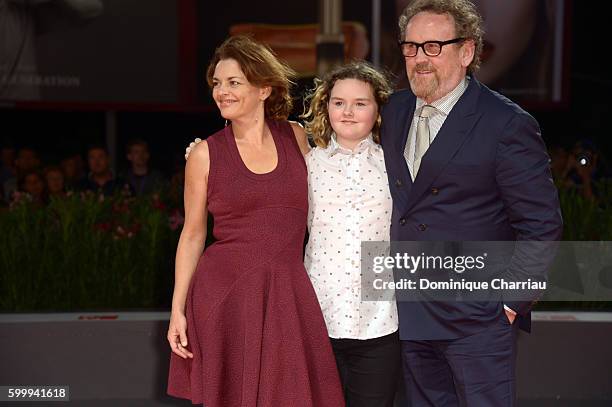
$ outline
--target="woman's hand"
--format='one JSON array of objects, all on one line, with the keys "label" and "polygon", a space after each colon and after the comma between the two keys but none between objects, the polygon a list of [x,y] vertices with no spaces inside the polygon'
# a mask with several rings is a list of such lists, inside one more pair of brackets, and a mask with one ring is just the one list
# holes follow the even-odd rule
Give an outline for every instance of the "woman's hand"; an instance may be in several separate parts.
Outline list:
[{"label": "woman's hand", "polygon": [[188,344],[186,332],[187,328],[187,323],[184,314],[173,312],[171,315],[167,337],[171,348],[173,352],[184,359],[193,358],[193,354],[186,348]]}]

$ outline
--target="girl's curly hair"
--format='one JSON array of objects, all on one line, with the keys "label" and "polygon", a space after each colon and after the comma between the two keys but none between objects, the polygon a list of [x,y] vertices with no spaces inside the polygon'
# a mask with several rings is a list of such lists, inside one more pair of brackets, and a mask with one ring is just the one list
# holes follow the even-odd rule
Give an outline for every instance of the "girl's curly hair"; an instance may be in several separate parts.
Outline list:
[{"label": "girl's curly hair", "polygon": [[328,105],[332,89],[338,80],[349,79],[355,79],[370,84],[378,108],[379,114],[372,130],[373,138],[376,143],[380,143],[380,128],[381,122],[380,109],[387,101],[392,92],[392,88],[386,74],[382,73],[366,62],[362,61],[356,61],[338,67],[329,72],[321,79],[315,78],[315,88],[306,96],[304,112],[300,117],[305,120],[305,130],[312,138],[316,145],[323,148],[327,147],[333,133],[328,114]]}]

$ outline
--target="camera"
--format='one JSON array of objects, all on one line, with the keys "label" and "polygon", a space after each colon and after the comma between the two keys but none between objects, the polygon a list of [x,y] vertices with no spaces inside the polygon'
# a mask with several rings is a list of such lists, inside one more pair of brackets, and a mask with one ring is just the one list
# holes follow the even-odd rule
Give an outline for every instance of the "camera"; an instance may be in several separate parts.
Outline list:
[{"label": "camera", "polygon": [[589,166],[592,162],[592,156],[590,153],[586,152],[581,152],[576,155],[576,162],[577,162],[579,166],[584,167]]}]

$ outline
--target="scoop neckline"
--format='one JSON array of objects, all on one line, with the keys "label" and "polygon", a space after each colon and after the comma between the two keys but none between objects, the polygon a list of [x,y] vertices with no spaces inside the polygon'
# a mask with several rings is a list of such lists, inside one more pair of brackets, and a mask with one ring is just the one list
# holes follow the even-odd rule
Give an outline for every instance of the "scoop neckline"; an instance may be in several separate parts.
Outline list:
[{"label": "scoop neckline", "polygon": [[247,176],[251,178],[261,180],[259,179],[275,178],[285,167],[286,162],[284,145],[279,138],[277,123],[276,123],[266,118],[266,124],[270,130],[276,150],[277,156],[277,163],[274,169],[265,173],[256,173],[252,171],[247,167],[242,158],[238,149],[238,148],[231,124],[225,127],[225,131],[226,135],[230,140],[232,154],[240,170]]}]

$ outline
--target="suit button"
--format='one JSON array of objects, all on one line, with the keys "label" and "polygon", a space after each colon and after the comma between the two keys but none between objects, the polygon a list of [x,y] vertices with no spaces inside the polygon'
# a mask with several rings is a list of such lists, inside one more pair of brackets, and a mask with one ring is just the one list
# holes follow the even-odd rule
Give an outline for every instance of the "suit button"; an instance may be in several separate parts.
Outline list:
[{"label": "suit button", "polygon": [[425,224],[420,224],[418,227],[418,228],[420,231],[424,231],[428,228],[427,227]]},{"label": "suit button", "polygon": [[406,219],[404,218],[400,218],[399,221],[400,225],[404,226],[406,223]]},{"label": "suit button", "polygon": [[401,187],[402,185],[402,181],[399,179],[398,178],[395,182],[395,184],[397,187]]},{"label": "suit button", "polygon": [[434,195],[438,195],[439,191],[440,190],[436,188],[432,188],[431,191],[432,194]]}]

